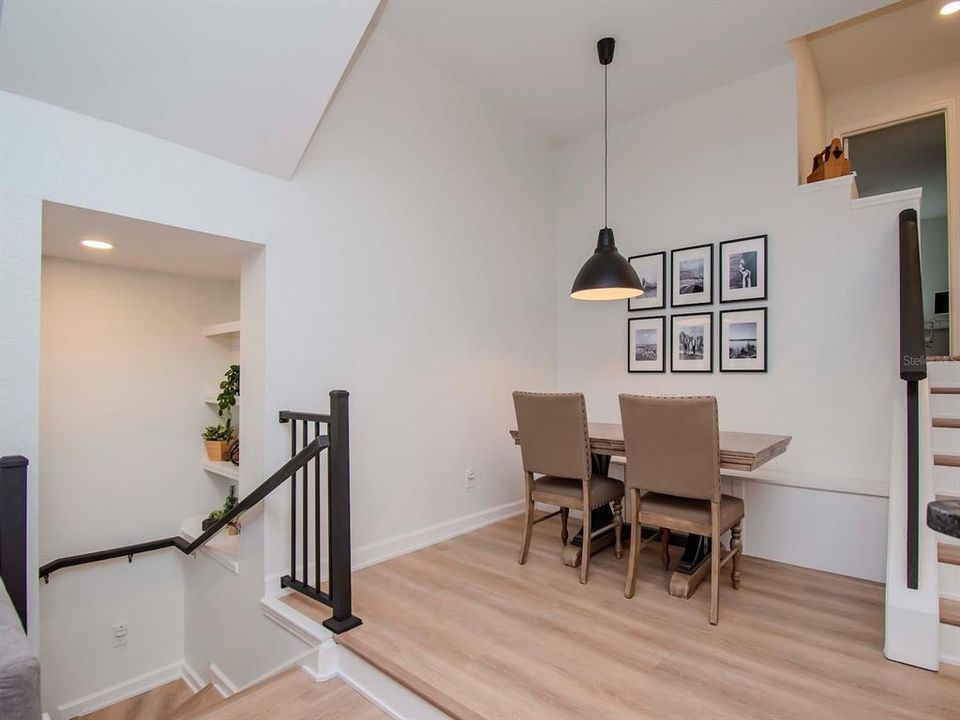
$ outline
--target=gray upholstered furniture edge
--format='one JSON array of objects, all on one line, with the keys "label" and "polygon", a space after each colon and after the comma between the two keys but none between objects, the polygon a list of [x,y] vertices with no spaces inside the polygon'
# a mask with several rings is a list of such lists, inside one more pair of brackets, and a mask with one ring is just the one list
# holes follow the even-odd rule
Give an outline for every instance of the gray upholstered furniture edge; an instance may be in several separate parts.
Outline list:
[{"label": "gray upholstered furniture edge", "polygon": [[32,653],[19,619],[4,585],[0,581],[0,717],[4,720],[39,720],[41,716],[40,706],[39,665],[38,659]]}]

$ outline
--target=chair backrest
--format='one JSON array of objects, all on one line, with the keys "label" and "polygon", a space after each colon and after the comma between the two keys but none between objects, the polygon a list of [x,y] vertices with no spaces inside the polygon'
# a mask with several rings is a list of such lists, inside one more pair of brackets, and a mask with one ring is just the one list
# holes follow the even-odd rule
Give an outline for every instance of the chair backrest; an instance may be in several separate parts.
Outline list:
[{"label": "chair backrest", "polygon": [[522,392],[513,392],[524,471],[579,480],[589,480],[591,473],[591,462],[585,401],[583,395],[578,393],[550,394]]},{"label": "chair backrest", "polygon": [[620,395],[621,416],[626,450],[626,486],[684,497],[720,501],[720,468],[717,406],[716,397],[654,397],[630,395]]}]

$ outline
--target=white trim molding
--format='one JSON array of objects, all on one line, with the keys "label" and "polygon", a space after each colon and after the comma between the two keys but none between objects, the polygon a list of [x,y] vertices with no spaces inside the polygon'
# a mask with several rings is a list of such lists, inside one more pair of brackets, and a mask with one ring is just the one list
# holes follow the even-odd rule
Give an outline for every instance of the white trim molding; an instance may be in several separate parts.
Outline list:
[{"label": "white trim molding", "polygon": [[211,682],[222,697],[228,697],[240,691],[240,687],[230,679],[222,669],[215,663],[210,663],[209,670],[211,677]]}]

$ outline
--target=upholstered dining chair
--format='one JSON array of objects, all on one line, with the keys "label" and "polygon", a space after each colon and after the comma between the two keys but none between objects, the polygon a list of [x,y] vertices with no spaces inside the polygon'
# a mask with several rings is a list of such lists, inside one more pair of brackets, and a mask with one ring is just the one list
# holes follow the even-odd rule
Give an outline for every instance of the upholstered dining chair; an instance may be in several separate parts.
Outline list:
[{"label": "upholstered dining chair", "polygon": [[[654,397],[620,395],[621,416],[626,452],[625,484],[630,496],[631,538],[625,596],[630,599],[635,593],[640,548],[655,538],[643,540],[640,533],[640,524],[661,527],[661,534],[672,529],[711,537],[711,592],[709,622],[717,625],[719,612],[719,575],[722,565],[732,562],[731,581],[735,589],[740,587],[741,523],[744,516],[744,502],[739,498],[721,494],[719,439],[716,397]],[[731,550],[721,557],[720,535],[729,529],[731,533]]]},{"label": "upholstered dining chair", "polygon": [[[550,394],[513,392],[525,482],[525,519],[519,564],[526,564],[534,524],[560,514],[562,523],[561,540],[565,546],[568,539],[568,517],[570,508],[583,512],[583,533],[580,583],[587,583],[591,540],[598,535],[610,530],[610,526],[595,530],[591,528],[591,510],[612,503],[613,507],[616,557],[622,557],[621,540],[623,485],[620,481],[601,475],[593,474],[592,469],[585,401],[582,393]],[[558,506],[558,510],[534,519],[535,502]]]}]

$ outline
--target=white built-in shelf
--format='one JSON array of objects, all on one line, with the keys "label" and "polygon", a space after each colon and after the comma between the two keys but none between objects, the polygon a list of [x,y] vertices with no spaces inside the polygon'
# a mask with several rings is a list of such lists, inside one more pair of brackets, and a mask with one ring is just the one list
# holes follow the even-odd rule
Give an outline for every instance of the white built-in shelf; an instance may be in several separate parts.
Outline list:
[{"label": "white built-in shelf", "polygon": [[[238,554],[239,546],[239,535],[229,535],[225,527],[198,550],[206,555],[238,575],[239,572]],[[183,522],[180,535],[191,542],[202,534],[202,518],[191,518]]]},{"label": "white built-in shelf", "polygon": [[[206,393],[202,395],[202,399],[204,403],[215,406],[218,406],[218,395],[215,391],[210,393]],[[240,403],[238,398],[235,404],[234,408],[239,408]]]},{"label": "white built-in shelf", "polygon": [[202,331],[204,336],[211,337],[239,334],[241,326],[239,320],[237,320],[204,327]]},{"label": "white built-in shelf", "polygon": [[228,461],[213,461],[205,458],[201,460],[201,467],[208,472],[235,481],[239,482],[239,467]]}]

